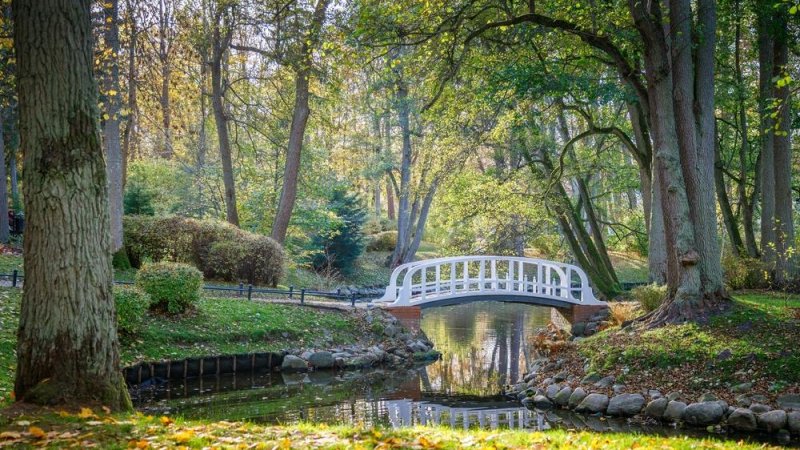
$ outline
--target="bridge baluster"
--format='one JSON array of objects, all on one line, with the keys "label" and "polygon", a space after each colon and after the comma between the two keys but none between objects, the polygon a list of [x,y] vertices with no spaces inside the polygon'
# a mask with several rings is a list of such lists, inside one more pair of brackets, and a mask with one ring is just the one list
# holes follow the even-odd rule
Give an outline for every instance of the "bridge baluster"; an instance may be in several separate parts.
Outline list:
[{"label": "bridge baluster", "polygon": [[491,288],[492,290],[496,290],[498,289],[497,280],[497,271],[496,260],[491,258],[490,263],[491,284]]},{"label": "bridge baluster", "polygon": [[421,296],[422,300],[425,300],[427,291],[427,282],[426,277],[427,267],[423,267],[422,271],[421,272]]},{"label": "bridge baluster", "polygon": [[485,290],[485,260],[481,258],[480,262],[479,275],[479,291],[481,291]]},{"label": "bridge baluster", "polygon": [[456,262],[451,262],[450,264],[451,268],[450,277],[450,293],[453,294],[455,293],[456,277]]},{"label": "bridge baluster", "polygon": [[441,281],[441,265],[437,263],[435,270],[435,292],[437,295],[440,291]]}]

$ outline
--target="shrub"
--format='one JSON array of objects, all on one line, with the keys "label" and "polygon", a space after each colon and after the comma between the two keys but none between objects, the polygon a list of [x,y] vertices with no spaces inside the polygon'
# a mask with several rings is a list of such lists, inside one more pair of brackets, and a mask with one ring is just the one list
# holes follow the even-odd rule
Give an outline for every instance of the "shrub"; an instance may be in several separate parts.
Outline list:
[{"label": "shrub", "polygon": [[729,252],[722,259],[722,266],[724,274],[724,278],[727,285],[731,290],[748,289],[755,289],[768,287],[769,283],[768,269],[765,264],[756,258],[744,257],[738,257]]},{"label": "shrub", "polygon": [[174,314],[182,313],[199,300],[203,279],[201,272],[194,267],[186,264],[166,262],[145,265],[137,274],[135,285],[150,295],[152,308]]},{"label": "shrub", "polygon": [[634,319],[640,315],[640,306],[635,302],[609,302],[608,304],[610,311],[612,320],[615,325],[620,325],[623,323]]},{"label": "shrub", "polygon": [[367,251],[393,251],[397,243],[397,231],[385,231],[373,235],[369,237],[369,241],[367,245]]},{"label": "shrub", "polygon": [[352,273],[357,259],[364,251],[364,237],[362,229],[367,214],[360,200],[354,195],[340,187],[334,189],[328,202],[329,210],[335,215],[328,222],[326,229],[319,230],[312,238],[310,245],[311,257],[310,261],[315,270],[328,272],[337,271],[347,276]]},{"label": "shrub", "polygon": [[140,183],[130,183],[125,192],[123,201],[124,211],[125,214],[134,215],[154,215],[155,211],[152,204],[153,194],[142,186]]},{"label": "shrub", "polygon": [[284,253],[282,247],[269,237],[241,230],[225,222],[208,220],[197,220],[174,216],[163,217],[125,216],[124,221],[125,248],[134,267],[141,267],[145,261],[168,261],[188,263],[198,267],[206,277],[221,279],[228,281],[245,281],[252,284],[275,286],[280,280],[284,266]]},{"label": "shrub", "polygon": [[662,286],[654,283],[652,284],[637,287],[631,290],[631,295],[634,300],[638,301],[643,310],[647,313],[653,311],[659,307],[666,297],[666,286]]},{"label": "shrub", "polygon": [[118,330],[128,333],[135,332],[141,323],[151,303],[151,299],[148,294],[133,286],[115,286],[113,291],[116,306]]}]

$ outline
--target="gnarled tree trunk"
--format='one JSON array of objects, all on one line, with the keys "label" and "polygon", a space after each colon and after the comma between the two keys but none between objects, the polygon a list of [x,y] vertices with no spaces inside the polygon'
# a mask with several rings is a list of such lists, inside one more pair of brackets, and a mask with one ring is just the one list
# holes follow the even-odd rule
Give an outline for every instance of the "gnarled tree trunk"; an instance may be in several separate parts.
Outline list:
[{"label": "gnarled tree trunk", "polygon": [[15,18],[15,43],[17,54],[21,145],[25,155],[24,187],[27,224],[24,239],[24,265],[26,277],[18,333],[15,391],[18,400],[42,404],[99,402],[114,409],[130,409],[130,401],[121,375],[114,300],[112,294],[111,246],[105,165],[98,131],[97,90],[93,75],[93,52],[89,0],[18,0],[13,3]]}]

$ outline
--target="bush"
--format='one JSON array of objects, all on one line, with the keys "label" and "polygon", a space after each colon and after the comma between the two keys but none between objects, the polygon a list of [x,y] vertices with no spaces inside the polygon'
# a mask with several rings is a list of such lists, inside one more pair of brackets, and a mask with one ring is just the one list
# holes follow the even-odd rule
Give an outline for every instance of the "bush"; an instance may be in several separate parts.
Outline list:
[{"label": "bush", "polygon": [[125,216],[124,221],[125,247],[133,267],[141,267],[145,261],[168,261],[188,263],[198,267],[207,278],[221,279],[227,281],[245,281],[252,284],[276,286],[284,271],[284,253],[282,247],[269,237],[241,230],[225,222],[208,220],[197,220],[174,216],[162,217],[134,216]]},{"label": "bush", "polygon": [[134,215],[154,215],[155,211],[152,204],[153,194],[138,183],[130,183],[125,192],[123,201],[124,211],[125,214]]},{"label": "bush", "polygon": [[662,304],[666,296],[666,286],[662,286],[654,283],[652,284],[637,287],[631,290],[631,295],[634,300],[638,301],[643,310],[647,313],[655,310]]},{"label": "bush", "polygon": [[228,240],[215,242],[208,251],[205,275],[211,277],[229,281],[244,281],[251,284],[263,283],[272,286],[277,286],[283,271],[283,255],[272,241],[256,237],[245,236],[237,240]]},{"label": "bush", "polygon": [[398,233],[395,231],[386,231],[369,236],[369,241],[367,245],[367,251],[393,251],[396,246]]},{"label": "bush", "polygon": [[186,264],[166,262],[145,265],[137,274],[135,285],[150,296],[152,308],[174,314],[183,313],[199,300],[203,279],[201,272],[194,267]]},{"label": "bush", "polygon": [[722,259],[722,265],[725,281],[729,289],[733,290],[748,289],[756,289],[769,287],[769,281],[768,270],[765,264],[756,258],[744,257],[738,257],[730,253],[727,253]]},{"label": "bush", "polygon": [[328,207],[334,216],[329,220],[325,229],[320,229],[312,238],[309,249],[311,253],[310,263],[316,271],[332,272],[337,271],[344,275],[349,275],[353,272],[357,258],[364,252],[364,238],[362,227],[366,218],[366,212],[360,200],[354,195],[340,187],[334,189],[328,202]]},{"label": "bush", "polygon": [[608,305],[610,310],[612,322],[616,325],[621,325],[625,322],[630,321],[642,314],[639,305],[635,302],[609,302]]},{"label": "bush", "polygon": [[151,303],[151,299],[148,294],[133,286],[115,286],[113,294],[115,299],[117,318],[117,327],[121,332],[131,333],[136,331],[144,318]]}]

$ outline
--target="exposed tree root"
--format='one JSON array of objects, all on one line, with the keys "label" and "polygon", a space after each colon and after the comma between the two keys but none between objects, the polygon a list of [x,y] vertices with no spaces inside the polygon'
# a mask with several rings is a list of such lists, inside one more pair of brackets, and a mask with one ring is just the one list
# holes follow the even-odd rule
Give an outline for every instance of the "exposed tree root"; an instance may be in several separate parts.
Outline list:
[{"label": "exposed tree root", "polygon": [[672,324],[681,324],[689,322],[705,323],[712,317],[726,311],[732,303],[729,295],[723,290],[712,293],[706,293],[695,299],[679,299],[675,293],[670,293],[659,308],[634,320],[632,324],[643,330],[656,328]]}]

